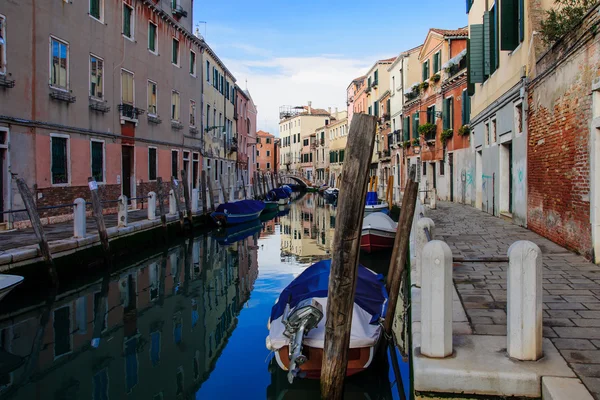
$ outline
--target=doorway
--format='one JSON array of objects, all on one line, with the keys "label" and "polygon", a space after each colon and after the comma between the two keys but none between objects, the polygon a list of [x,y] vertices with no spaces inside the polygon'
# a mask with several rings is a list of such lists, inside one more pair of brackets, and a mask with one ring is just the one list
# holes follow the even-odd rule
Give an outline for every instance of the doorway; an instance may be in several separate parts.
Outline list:
[{"label": "doorway", "polygon": [[499,209],[500,213],[512,214],[513,181],[512,176],[512,142],[501,144],[500,149],[500,190]]},{"label": "doorway", "polygon": [[[482,151],[480,150],[476,153],[475,176],[475,206],[477,209],[482,210],[482,192],[483,186],[482,155]],[[469,178],[467,178],[467,184],[469,184]],[[471,176],[471,181],[473,180]]]},{"label": "doorway", "polygon": [[453,153],[449,153],[448,155],[449,169],[450,177],[449,175],[450,183],[450,202],[454,202],[454,179],[453,174],[454,176],[453,163]]},{"label": "doorway", "polygon": [[[9,186],[10,181],[9,168],[8,139],[8,130],[0,130],[0,211],[6,211],[9,207],[9,197],[10,193]],[[9,221],[9,214],[0,214],[0,230],[3,226],[3,223]]]},{"label": "doorway", "polygon": [[431,168],[431,174],[432,184],[432,188],[435,189],[437,188],[437,184],[436,175],[437,175],[436,168],[436,162],[432,162],[431,164],[430,162]]},{"label": "doorway", "polygon": [[122,194],[128,197],[128,204],[131,204],[132,190],[133,163],[134,158],[133,154],[134,146],[129,146],[123,145],[122,148]]}]

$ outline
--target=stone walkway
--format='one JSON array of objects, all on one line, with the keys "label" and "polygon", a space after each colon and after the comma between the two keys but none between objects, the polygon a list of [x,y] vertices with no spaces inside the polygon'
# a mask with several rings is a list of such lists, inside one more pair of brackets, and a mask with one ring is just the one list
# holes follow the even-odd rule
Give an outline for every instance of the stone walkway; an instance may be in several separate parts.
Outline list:
[{"label": "stone walkway", "polygon": [[[596,399],[600,400],[600,267],[556,244],[524,228],[465,205],[439,202],[436,210],[428,210],[426,215],[435,221],[435,238],[446,241],[450,245],[454,256],[466,259],[506,257],[509,246],[517,240],[528,240],[537,244],[543,252],[544,325],[543,336],[549,338]],[[508,262],[462,262],[454,264],[454,281],[474,333],[480,335],[506,335],[506,277]]]},{"label": "stone walkway", "polygon": [[[30,245],[37,244],[38,242],[32,228],[27,229],[6,231],[7,232],[0,231],[0,254],[4,251]],[[48,225],[44,225],[44,231],[48,241],[67,239],[73,237],[73,220],[66,222]],[[131,222],[139,221],[147,218],[148,212],[145,208],[144,210],[129,211],[128,216],[128,221]],[[90,216],[86,220],[87,234],[92,234],[97,233],[96,224],[94,218]],[[104,216],[105,222],[107,228],[117,226],[117,214],[109,214]]]}]

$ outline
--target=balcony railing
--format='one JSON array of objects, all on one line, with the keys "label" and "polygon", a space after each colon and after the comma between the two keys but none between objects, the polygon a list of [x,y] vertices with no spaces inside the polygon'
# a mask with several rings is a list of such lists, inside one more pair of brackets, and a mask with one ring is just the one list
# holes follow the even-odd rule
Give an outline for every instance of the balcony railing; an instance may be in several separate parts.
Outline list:
[{"label": "balcony railing", "polygon": [[13,88],[15,85],[15,80],[13,79],[8,79],[6,75],[0,75],[0,87],[9,88]]},{"label": "balcony railing", "polygon": [[90,98],[89,103],[89,109],[95,111],[103,113],[109,112],[110,110],[110,106],[108,106],[107,102],[100,101],[96,100]]},{"label": "balcony railing", "polygon": [[179,5],[176,6],[176,7],[172,9],[172,15],[178,18],[183,17],[187,17],[187,11],[186,11]]},{"label": "balcony railing", "polygon": [[70,91],[55,90],[51,90],[50,92],[50,96],[53,100],[62,101],[68,103],[74,103],[76,100],[76,96],[73,96]]},{"label": "balcony railing", "polygon": [[120,104],[118,105],[118,109],[120,112],[122,117],[128,118],[130,119],[137,120],[139,116],[140,115],[144,114],[145,110],[137,108],[132,105],[128,104]]},{"label": "balcony railing", "polygon": [[436,133],[434,130],[433,132],[429,132],[424,135],[424,137],[425,141],[429,142],[433,141],[434,143],[436,139]]},{"label": "balcony railing", "polygon": [[384,121],[390,121],[390,114],[386,113],[382,115],[382,117]]}]

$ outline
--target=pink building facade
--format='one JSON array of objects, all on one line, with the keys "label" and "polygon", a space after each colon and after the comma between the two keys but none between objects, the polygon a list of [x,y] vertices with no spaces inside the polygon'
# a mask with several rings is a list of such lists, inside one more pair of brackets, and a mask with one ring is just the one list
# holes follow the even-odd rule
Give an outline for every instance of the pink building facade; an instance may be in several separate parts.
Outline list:
[{"label": "pink building facade", "polygon": [[256,143],[257,109],[248,90],[243,90],[238,86],[236,86],[236,101],[235,116],[237,128],[237,142],[238,148],[237,157],[237,180],[243,180],[245,185],[250,185],[250,179],[253,175],[256,168]]}]

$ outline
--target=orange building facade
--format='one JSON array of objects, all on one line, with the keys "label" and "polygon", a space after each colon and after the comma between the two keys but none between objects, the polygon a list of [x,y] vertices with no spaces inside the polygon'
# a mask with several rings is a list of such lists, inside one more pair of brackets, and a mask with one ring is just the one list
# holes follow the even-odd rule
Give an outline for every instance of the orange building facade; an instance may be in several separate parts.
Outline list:
[{"label": "orange building facade", "polygon": [[279,161],[278,148],[278,139],[268,132],[258,131],[257,133],[256,156],[256,166],[257,170],[263,172],[270,171],[277,172],[279,169],[278,159]]}]

